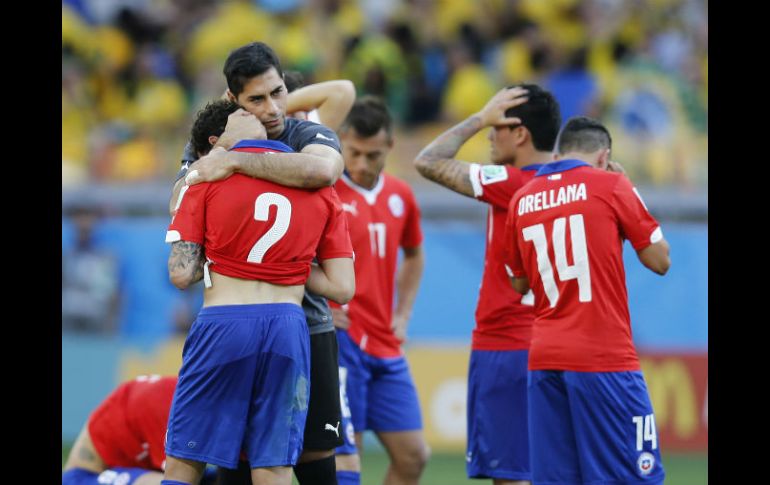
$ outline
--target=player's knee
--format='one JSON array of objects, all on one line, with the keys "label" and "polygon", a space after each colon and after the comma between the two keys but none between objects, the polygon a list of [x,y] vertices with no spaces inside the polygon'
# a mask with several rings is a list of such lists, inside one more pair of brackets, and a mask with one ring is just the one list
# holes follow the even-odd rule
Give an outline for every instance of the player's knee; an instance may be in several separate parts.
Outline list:
[{"label": "player's knee", "polygon": [[401,474],[413,477],[419,476],[425,467],[430,456],[430,449],[427,444],[423,442],[414,446],[402,449],[393,458],[393,465]]},{"label": "player's knee", "polygon": [[360,472],[361,468],[360,459],[359,455],[357,453],[353,454],[349,454],[341,455],[339,454],[335,456],[336,466],[337,471],[351,471]]}]

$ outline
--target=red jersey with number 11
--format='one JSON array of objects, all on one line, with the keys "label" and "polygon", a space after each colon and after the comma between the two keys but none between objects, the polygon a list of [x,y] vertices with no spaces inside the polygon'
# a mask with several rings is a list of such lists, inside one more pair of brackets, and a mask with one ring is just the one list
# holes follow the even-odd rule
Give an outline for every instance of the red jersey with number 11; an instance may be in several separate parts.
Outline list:
[{"label": "red jersey with number 11", "polygon": [[[410,187],[404,182],[392,176],[382,173],[373,189],[368,190],[356,185],[345,173],[335,185],[345,210],[355,255],[356,293],[348,305],[348,314],[350,321],[348,332],[351,338],[366,353],[381,358],[394,357],[402,355],[401,345],[391,329],[394,300],[394,286],[399,247],[412,248],[421,244],[423,238],[420,223],[420,212]],[[330,301],[330,306],[339,306]]]}]

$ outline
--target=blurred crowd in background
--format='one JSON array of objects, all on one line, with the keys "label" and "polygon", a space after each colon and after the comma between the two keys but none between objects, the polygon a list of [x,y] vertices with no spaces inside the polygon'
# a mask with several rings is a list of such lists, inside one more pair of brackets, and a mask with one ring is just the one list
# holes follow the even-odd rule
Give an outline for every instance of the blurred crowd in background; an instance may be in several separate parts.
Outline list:
[{"label": "blurred crowd in background", "polygon": [[[102,183],[172,182],[195,112],[226,89],[221,67],[230,50],[258,39],[275,48],[285,68],[302,72],[307,83],[342,78],[353,80],[359,93],[382,95],[397,118],[396,146],[388,162],[388,171],[420,184],[411,160],[436,134],[480,109],[493,93],[512,82],[538,82],[552,91],[560,102],[564,121],[578,113],[602,119],[613,133],[613,158],[623,163],[635,183],[683,191],[704,191],[708,181],[708,8],[706,0],[254,0],[231,1],[195,0],[62,0],[62,187],[67,189]],[[486,161],[488,146],[484,137],[475,137],[461,153],[467,160]]]}]

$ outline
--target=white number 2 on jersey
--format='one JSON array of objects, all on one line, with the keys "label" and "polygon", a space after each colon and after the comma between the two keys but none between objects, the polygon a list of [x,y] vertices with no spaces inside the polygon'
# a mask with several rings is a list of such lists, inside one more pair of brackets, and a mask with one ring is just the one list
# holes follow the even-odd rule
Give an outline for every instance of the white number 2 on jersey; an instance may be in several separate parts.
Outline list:
[{"label": "white number 2 on jersey", "polygon": [[[554,221],[551,240],[554,248],[555,261],[559,278],[562,282],[577,278],[579,290],[579,302],[590,302],[592,298],[589,262],[587,251],[583,218],[582,214],[570,216],[569,221],[573,260],[573,265],[568,265],[566,251],[566,218],[559,218]],[[525,241],[533,241],[535,248],[538,268],[543,284],[545,293],[549,301],[551,308],[555,307],[559,297],[559,292],[554,278],[553,269],[548,254],[548,244],[543,223],[523,228],[522,233]]]},{"label": "white number 2 on jersey", "polygon": [[266,192],[262,194],[256,199],[255,206],[254,219],[260,221],[268,221],[270,206],[275,205],[277,208],[277,213],[275,221],[273,225],[254,245],[251,249],[247,258],[247,262],[257,263],[261,263],[265,254],[269,249],[272,246],[285,235],[288,229],[291,217],[292,209],[290,201],[284,196],[279,194]]}]

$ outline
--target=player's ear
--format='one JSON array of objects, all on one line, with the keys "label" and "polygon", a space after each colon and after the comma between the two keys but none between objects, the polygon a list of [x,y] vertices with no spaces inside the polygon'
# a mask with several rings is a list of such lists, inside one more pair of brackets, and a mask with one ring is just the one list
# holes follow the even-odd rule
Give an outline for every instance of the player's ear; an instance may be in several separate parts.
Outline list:
[{"label": "player's ear", "polygon": [[524,145],[531,137],[529,130],[523,125],[519,125],[512,129],[514,138],[516,145]]},{"label": "player's ear", "polygon": [[227,89],[225,93],[225,95],[231,102],[236,103],[237,103],[237,98],[232,92],[230,89]]},{"label": "player's ear", "polygon": [[610,157],[610,150],[608,147],[607,149],[601,150],[598,157],[597,163],[596,167],[602,170],[607,170]]},{"label": "player's ear", "polygon": [[212,135],[208,137],[208,140],[211,146],[213,147],[217,142],[219,137],[217,136]]}]

